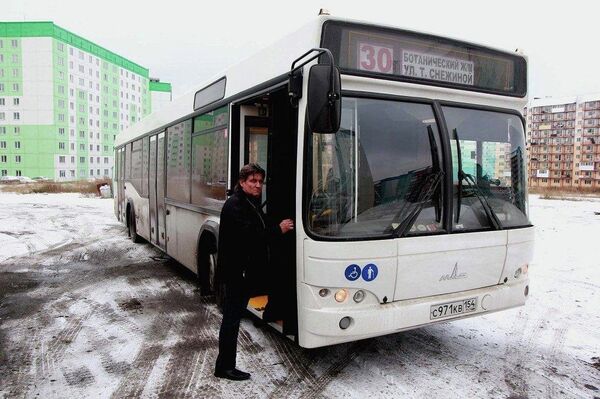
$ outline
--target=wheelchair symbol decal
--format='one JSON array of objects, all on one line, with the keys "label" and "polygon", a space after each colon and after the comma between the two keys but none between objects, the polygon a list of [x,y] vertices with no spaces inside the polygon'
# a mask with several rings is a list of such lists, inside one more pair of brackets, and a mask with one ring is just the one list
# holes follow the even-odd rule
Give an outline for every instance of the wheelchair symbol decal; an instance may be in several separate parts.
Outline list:
[{"label": "wheelchair symbol decal", "polygon": [[363,279],[368,282],[375,280],[378,274],[378,267],[374,264],[370,263],[365,266],[361,269],[360,265],[354,264],[349,265],[345,270],[345,276],[347,280],[352,281],[356,281],[362,276]]},{"label": "wheelchair symbol decal", "polygon": [[354,281],[358,279],[361,275],[361,270],[359,266],[355,264],[353,264],[348,266],[345,270],[345,277],[350,281]]}]

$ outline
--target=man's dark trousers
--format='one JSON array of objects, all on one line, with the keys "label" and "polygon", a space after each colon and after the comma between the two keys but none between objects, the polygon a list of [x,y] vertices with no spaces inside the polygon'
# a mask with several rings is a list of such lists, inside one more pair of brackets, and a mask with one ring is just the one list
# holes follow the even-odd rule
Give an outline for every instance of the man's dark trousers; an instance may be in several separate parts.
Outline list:
[{"label": "man's dark trousers", "polygon": [[219,334],[219,354],[216,363],[216,370],[233,370],[236,366],[236,362],[237,342],[241,318],[245,311],[250,297],[248,291],[245,287],[234,285],[227,285],[225,295],[225,299],[223,313],[223,318]]}]

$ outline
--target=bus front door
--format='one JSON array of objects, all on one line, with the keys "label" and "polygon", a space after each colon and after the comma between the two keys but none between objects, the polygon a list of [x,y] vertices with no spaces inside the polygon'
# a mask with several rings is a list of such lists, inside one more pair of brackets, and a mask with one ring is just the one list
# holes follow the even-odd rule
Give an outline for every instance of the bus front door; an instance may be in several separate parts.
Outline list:
[{"label": "bus front door", "polygon": [[157,192],[156,188],[157,178],[157,135],[150,136],[149,161],[149,171],[148,175],[149,199],[150,241],[158,246],[157,212]]},{"label": "bus front door", "polygon": [[[291,108],[286,87],[249,99],[239,106],[239,118],[240,146],[239,161],[241,165],[249,163],[258,163],[266,172],[262,196],[263,210],[272,221],[276,223],[287,218],[295,218],[296,194],[296,171],[297,109]],[[276,241],[271,243],[270,260],[266,266],[261,287],[253,287],[254,291],[266,294],[251,299],[249,306],[251,312],[268,321],[283,321],[283,332],[288,335],[295,335],[297,326],[295,271],[295,235],[292,231],[284,236],[272,238]],[[232,173],[232,180],[236,182],[238,169]]]},{"label": "bus front door", "polygon": [[157,139],[156,186],[156,197],[157,217],[156,222],[158,235],[157,233],[158,246],[166,251],[165,213],[165,137],[165,133],[163,132],[158,134]]}]

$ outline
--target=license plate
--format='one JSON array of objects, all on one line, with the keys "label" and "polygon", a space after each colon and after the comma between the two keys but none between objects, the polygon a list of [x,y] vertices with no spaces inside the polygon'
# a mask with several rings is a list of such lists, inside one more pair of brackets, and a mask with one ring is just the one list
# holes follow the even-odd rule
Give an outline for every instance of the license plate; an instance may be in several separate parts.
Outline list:
[{"label": "license plate", "polygon": [[462,314],[470,313],[476,311],[477,307],[477,298],[470,298],[468,299],[434,305],[430,306],[430,320],[436,319],[450,317]]}]

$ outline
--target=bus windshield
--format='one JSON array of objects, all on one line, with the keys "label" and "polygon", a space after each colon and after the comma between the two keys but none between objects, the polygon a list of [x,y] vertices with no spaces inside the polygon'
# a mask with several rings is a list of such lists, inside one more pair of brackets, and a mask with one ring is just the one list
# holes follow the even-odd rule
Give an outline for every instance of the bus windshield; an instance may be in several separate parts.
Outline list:
[{"label": "bus windshield", "polygon": [[311,195],[308,206],[308,220],[311,231],[320,236],[351,238],[356,237],[379,237],[396,235],[402,225],[414,220],[406,229],[406,233],[431,232],[441,232],[440,208],[442,192],[439,182],[440,168],[440,148],[438,130],[431,105],[386,100],[344,97],[342,105],[342,120],[340,130],[335,134],[314,134],[312,138],[312,162]]},{"label": "bus windshield", "polygon": [[523,125],[519,117],[513,114],[446,106],[443,110],[451,141],[453,172],[454,204],[453,231],[472,230],[525,226],[530,224],[526,212],[526,161]]},{"label": "bus windshield", "polygon": [[[336,134],[313,134],[310,169],[310,195],[307,205],[307,224],[311,232],[318,236],[343,239],[362,238],[381,238],[408,235],[445,233],[441,216],[442,212],[444,176],[440,139],[432,105],[390,100],[344,97],[342,104],[342,121],[340,129]],[[521,120],[512,114],[445,106],[443,110],[451,141],[453,171],[453,232],[495,229],[530,225],[526,212],[524,135]]]}]

